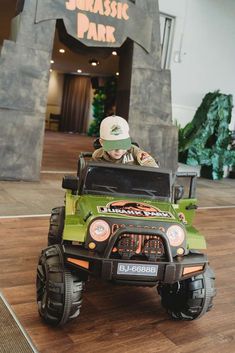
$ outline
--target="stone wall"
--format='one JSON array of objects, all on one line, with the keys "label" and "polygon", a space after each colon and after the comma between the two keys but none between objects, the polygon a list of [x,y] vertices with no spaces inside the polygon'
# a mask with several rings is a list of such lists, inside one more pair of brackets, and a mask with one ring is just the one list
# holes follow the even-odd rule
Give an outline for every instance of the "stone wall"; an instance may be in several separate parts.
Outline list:
[{"label": "stone wall", "polygon": [[173,170],[177,170],[178,152],[178,132],[176,127],[172,123],[171,92],[171,80],[170,71],[166,70],[161,70],[160,28],[158,2],[153,0],[135,0],[136,6],[143,8],[144,12],[152,16],[154,21],[153,24],[151,50],[149,54],[141,47],[134,42],[133,55],[129,117],[130,128],[133,140],[138,142],[141,147],[152,154],[155,158],[159,160],[161,167]]},{"label": "stone wall", "polygon": [[15,21],[17,24],[17,31],[15,41],[4,41],[0,58],[0,121],[1,125],[0,134],[0,159],[1,163],[0,174],[0,179],[5,180],[38,180],[40,176],[40,172],[43,144],[45,113],[46,107],[51,53],[53,44],[55,25],[55,21],[48,21],[35,25],[34,22],[37,0],[25,0],[24,10]]}]

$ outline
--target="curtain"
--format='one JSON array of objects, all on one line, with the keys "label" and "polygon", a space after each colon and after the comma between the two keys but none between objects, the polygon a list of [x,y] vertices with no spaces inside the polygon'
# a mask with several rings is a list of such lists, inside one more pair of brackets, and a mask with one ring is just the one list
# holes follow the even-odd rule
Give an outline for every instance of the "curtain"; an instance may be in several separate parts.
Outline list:
[{"label": "curtain", "polygon": [[90,104],[91,84],[90,78],[81,76],[71,75],[65,75],[64,84],[63,97],[62,102],[61,121],[60,130],[63,131],[70,132],[87,133],[87,125],[88,121]]}]

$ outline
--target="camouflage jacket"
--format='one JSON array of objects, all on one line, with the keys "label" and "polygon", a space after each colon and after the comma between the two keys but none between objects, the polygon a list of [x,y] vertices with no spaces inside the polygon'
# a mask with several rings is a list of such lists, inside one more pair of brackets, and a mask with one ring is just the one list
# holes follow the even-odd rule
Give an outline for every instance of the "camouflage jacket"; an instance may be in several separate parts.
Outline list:
[{"label": "camouflage jacket", "polygon": [[142,150],[138,147],[134,145],[132,145],[132,147],[118,160],[116,160],[110,157],[108,153],[103,150],[103,148],[100,148],[94,151],[92,158],[94,161],[118,163],[133,165],[138,165],[152,167],[159,167],[159,163],[155,161],[153,157],[151,156],[146,152]]}]

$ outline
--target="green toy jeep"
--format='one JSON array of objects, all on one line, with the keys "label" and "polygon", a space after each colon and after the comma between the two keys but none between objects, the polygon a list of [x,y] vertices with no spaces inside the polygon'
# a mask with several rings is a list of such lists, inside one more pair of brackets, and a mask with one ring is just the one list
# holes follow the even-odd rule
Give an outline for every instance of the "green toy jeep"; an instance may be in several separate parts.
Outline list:
[{"label": "green toy jeep", "polygon": [[89,154],[84,153],[79,157],[78,176],[65,176],[62,185],[66,190],[64,206],[52,209],[48,239],[48,247],[42,250],[37,269],[37,299],[40,316],[48,323],[54,325],[62,325],[79,315],[82,301],[82,291],[89,276],[93,276],[121,284],[147,286],[156,286],[163,306],[172,318],[178,320],[192,320],[200,317],[212,307],[212,301],[215,294],[213,271],[209,268],[207,256],[203,252],[206,247],[205,238],[191,225],[196,207],[195,191],[196,173],[179,173],[173,176],[171,172],[157,168],[150,168],[117,164],[99,163],[88,160]]}]

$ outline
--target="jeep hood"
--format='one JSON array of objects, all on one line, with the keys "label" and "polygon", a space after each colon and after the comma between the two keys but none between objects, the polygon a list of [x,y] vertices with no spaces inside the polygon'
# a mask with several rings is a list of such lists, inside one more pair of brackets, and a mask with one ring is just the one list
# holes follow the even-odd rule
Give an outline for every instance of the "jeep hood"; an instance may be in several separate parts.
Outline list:
[{"label": "jeep hood", "polygon": [[114,197],[101,196],[87,195],[82,195],[79,200],[78,204],[83,217],[90,213],[94,217],[100,216],[104,217],[131,218],[140,218],[156,220],[175,220],[177,217],[175,211],[170,202],[165,202],[153,200],[136,198]]}]

